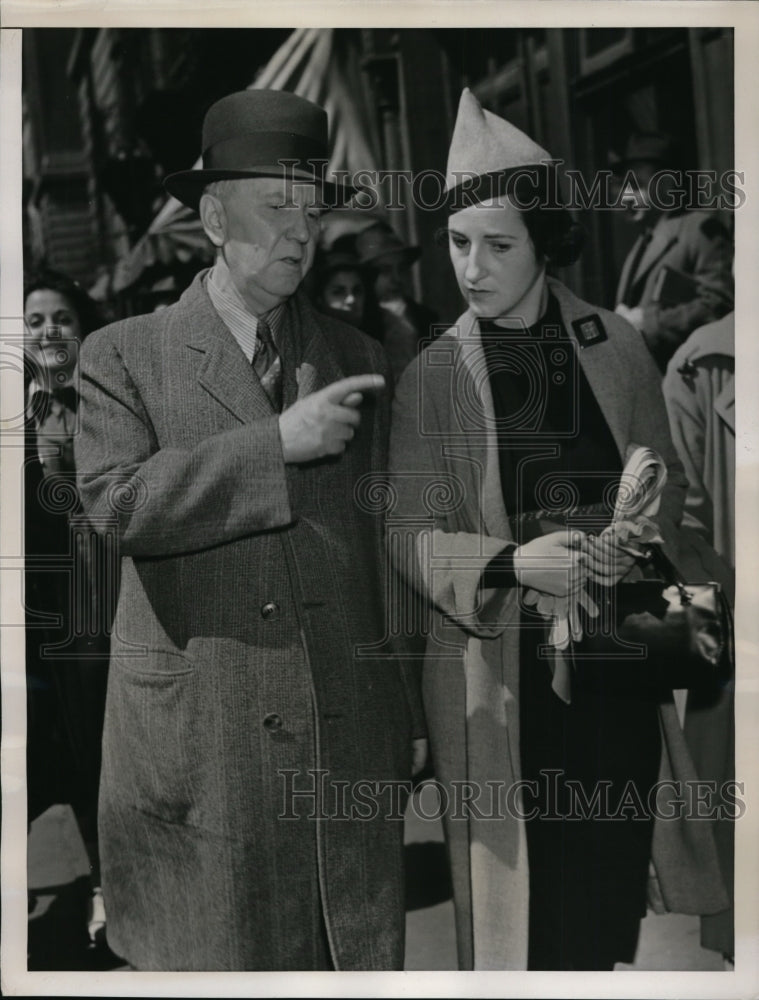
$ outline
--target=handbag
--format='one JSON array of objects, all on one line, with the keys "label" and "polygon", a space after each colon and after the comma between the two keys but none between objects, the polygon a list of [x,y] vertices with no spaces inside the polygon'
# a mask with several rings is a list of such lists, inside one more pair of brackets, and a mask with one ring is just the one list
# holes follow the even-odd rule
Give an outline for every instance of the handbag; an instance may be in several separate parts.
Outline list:
[{"label": "handbag", "polygon": [[650,546],[646,553],[650,569],[656,575],[638,581],[618,583],[615,587],[597,587],[589,593],[599,607],[599,617],[591,618],[583,612],[583,639],[572,643],[571,658],[586,678],[628,685],[673,689],[724,686],[732,678],[734,671],[734,641],[731,609],[721,586],[714,582],[688,585],[659,546]]}]

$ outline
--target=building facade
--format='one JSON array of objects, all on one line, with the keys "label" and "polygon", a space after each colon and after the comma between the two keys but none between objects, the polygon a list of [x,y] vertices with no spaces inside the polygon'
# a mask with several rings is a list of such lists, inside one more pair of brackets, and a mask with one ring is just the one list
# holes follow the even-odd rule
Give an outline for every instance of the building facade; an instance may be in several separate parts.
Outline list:
[{"label": "building facade", "polygon": [[[413,187],[413,177],[424,171],[443,171],[461,87],[469,85],[485,106],[522,128],[592,187],[592,179],[621,153],[631,130],[666,130],[681,139],[687,168],[720,173],[733,168],[733,40],[730,28],[494,29],[321,29],[335,36],[329,59],[350,65],[353,96],[366,147],[381,170],[401,172],[407,179],[400,207],[385,206],[387,218],[404,238],[425,248],[415,274],[417,292],[446,320],[453,319],[461,308],[445,252],[433,237],[446,218],[442,205]],[[191,240],[192,223],[183,222],[182,240],[168,235],[133,267],[129,259],[166,201],[160,182],[166,173],[193,165],[199,152],[202,117],[208,106],[225,93],[251,85],[292,36],[284,29],[33,29],[24,32],[24,153],[25,251],[29,265],[43,260],[77,277],[119,315],[150,307],[152,292],[159,287],[181,289],[209,256],[200,234]],[[610,306],[620,267],[634,236],[615,212],[580,207],[579,216],[589,235],[583,260],[560,277],[588,299]],[[313,58],[308,73],[326,72]]]}]

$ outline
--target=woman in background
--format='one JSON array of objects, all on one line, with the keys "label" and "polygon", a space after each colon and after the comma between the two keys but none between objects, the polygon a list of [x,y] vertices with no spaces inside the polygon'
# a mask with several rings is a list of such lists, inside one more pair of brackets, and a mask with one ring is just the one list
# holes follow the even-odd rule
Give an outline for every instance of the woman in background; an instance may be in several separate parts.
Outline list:
[{"label": "woman in background", "polygon": [[[30,822],[52,804],[65,801],[72,805],[88,855],[93,879],[88,928],[91,940],[101,939],[105,919],[100,890],[97,842],[97,801],[108,650],[108,630],[116,583],[101,571],[110,563],[104,561],[105,547],[94,538],[80,512],[73,458],[73,441],[77,428],[78,394],[74,378],[80,344],[91,331],[101,325],[95,304],[78,284],[59,272],[47,271],[28,277],[24,292],[26,443],[25,473],[26,639],[28,706],[27,764],[28,814]],[[94,582],[99,565],[99,584]]]}]

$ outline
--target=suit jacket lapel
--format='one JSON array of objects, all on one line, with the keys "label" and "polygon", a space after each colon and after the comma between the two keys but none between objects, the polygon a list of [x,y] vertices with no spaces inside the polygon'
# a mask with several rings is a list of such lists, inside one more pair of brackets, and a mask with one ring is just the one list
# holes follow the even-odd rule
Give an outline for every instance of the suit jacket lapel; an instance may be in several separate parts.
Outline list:
[{"label": "suit jacket lapel", "polygon": [[[289,303],[286,322],[290,325],[288,331],[291,337],[291,343],[295,344],[298,355],[294,365],[285,365],[286,369],[294,373],[294,384],[289,387],[289,391],[295,397],[299,398],[321,389],[333,382],[345,377],[344,372],[339,363],[333,346],[323,331],[318,315],[302,290],[298,290]],[[285,402],[288,402],[288,387],[286,383],[285,390]]]},{"label": "suit jacket lapel", "polygon": [[714,401],[714,409],[717,414],[735,435],[735,381],[731,379],[717,396]]},{"label": "suit jacket lapel", "polygon": [[636,240],[625,258],[617,287],[615,302],[620,303],[622,302],[628,287],[632,280],[630,273],[632,268],[640,241],[644,238],[641,233]]},{"label": "suit jacket lapel", "polygon": [[179,301],[170,333],[182,340],[185,349],[197,355],[197,380],[202,389],[210,394],[241,422],[246,423],[271,415],[274,411],[268,397],[239,345],[214,308],[203,285],[204,274],[200,274]]},{"label": "suit jacket lapel", "polygon": [[654,266],[678,240],[681,223],[681,218],[673,219],[663,216],[658,221],[654,229],[650,242],[642,256],[635,273],[632,277],[633,284],[638,285],[647,275]]}]

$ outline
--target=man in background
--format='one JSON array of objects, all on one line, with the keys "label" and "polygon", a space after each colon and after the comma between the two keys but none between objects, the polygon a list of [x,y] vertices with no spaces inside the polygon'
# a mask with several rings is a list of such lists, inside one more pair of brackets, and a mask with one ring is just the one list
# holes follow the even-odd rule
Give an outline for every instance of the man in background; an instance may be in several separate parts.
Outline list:
[{"label": "man in background", "polygon": [[629,138],[623,158],[613,166],[623,185],[621,197],[629,220],[638,229],[638,237],[624,262],[616,295],[616,310],[641,332],[653,356],[663,373],[672,354],[694,329],[722,316],[733,308],[733,285],[731,275],[732,245],[727,229],[715,213],[684,207],[685,197],[678,176],[678,159],[672,138],[659,133],[635,133]]}]

